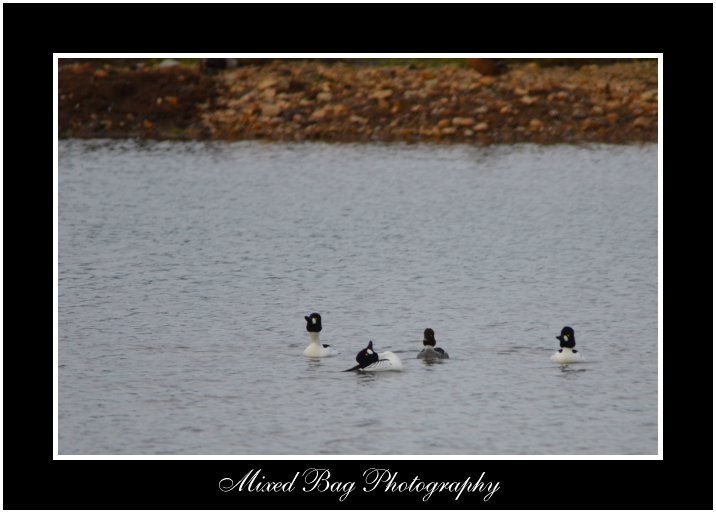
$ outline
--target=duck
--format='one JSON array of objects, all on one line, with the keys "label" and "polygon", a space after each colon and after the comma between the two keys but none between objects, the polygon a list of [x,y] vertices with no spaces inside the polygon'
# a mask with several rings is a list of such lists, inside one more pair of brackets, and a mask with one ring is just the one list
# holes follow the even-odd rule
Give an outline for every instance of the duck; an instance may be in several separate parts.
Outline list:
[{"label": "duck", "polygon": [[362,349],[356,356],[357,365],[349,369],[346,369],[346,372],[355,370],[365,372],[392,371],[402,371],[402,363],[398,356],[390,351],[378,353],[373,349],[372,339],[366,348]]},{"label": "duck", "polygon": [[322,329],[321,317],[319,313],[314,312],[309,315],[304,317],[307,323],[306,327],[311,341],[308,347],[304,350],[303,355],[309,357],[326,357],[336,354],[335,350],[330,345],[324,344],[320,344],[319,335]]},{"label": "duck", "polygon": [[560,335],[556,337],[560,342],[560,349],[551,356],[551,360],[556,363],[565,364],[574,363],[584,361],[583,357],[575,348],[576,343],[574,331],[571,327],[565,326],[561,331]]},{"label": "duck", "polygon": [[443,349],[439,347],[435,347],[436,343],[434,332],[431,328],[424,329],[424,338],[423,340],[424,348],[418,353],[417,358],[429,360],[438,359],[448,359],[449,357],[448,353]]}]

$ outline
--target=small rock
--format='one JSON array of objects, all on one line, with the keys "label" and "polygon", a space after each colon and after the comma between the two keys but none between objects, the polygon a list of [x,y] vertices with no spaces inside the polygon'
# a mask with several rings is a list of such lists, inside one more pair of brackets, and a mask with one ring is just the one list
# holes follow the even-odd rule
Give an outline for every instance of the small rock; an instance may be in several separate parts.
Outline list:
[{"label": "small rock", "polygon": [[594,105],[591,110],[591,113],[596,115],[600,115],[604,114],[604,110],[601,106],[597,105]]},{"label": "small rock", "polygon": [[258,83],[257,88],[260,90],[264,90],[274,86],[278,84],[278,80],[272,77],[269,77],[264,79]]},{"label": "small rock", "polygon": [[368,120],[367,118],[360,116],[356,115],[352,115],[349,117],[349,121],[363,125],[367,124]]},{"label": "small rock", "polygon": [[450,121],[446,119],[442,119],[437,123],[437,127],[442,129],[443,128],[447,127],[450,125]]},{"label": "small rock", "polygon": [[316,109],[309,117],[310,120],[315,121],[319,121],[324,119],[331,109],[327,108],[328,107],[324,108]]},{"label": "small rock", "polygon": [[542,128],[543,124],[541,120],[534,118],[530,120],[529,125],[532,130],[538,130]]},{"label": "small rock", "polygon": [[493,85],[496,83],[497,79],[492,76],[485,76],[480,79],[479,83],[483,86],[484,86],[488,87]]},{"label": "small rock", "polygon": [[479,132],[486,131],[488,128],[488,124],[485,122],[480,122],[473,127],[473,129],[475,132]]},{"label": "small rock", "polygon": [[316,99],[320,102],[327,102],[331,101],[333,97],[332,93],[328,92],[321,92],[317,94]]},{"label": "small rock", "polygon": [[554,118],[556,118],[560,115],[558,110],[554,109],[553,109],[549,111],[549,115]]},{"label": "small rock", "polygon": [[452,118],[452,124],[456,126],[460,126],[465,127],[473,126],[475,123],[475,119],[471,117],[456,117]]},{"label": "small rock", "polygon": [[260,105],[261,113],[265,116],[270,117],[274,117],[278,115],[281,111],[281,109],[278,105],[274,104],[265,103]]},{"label": "small rock", "polygon": [[570,96],[568,92],[564,91],[560,91],[554,94],[554,98],[560,101],[562,101],[566,100]]},{"label": "small rock", "polygon": [[643,116],[639,116],[632,122],[632,126],[640,128],[647,128],[651,127],[652,123],[650,119]]},{"label": "small rock", "polygon": [[106,78],[109,74],[107,70],[101,69],[99,69],[94,72],[94,76],[97,78]]},{"label": "small rock", "polygon": [[82,73],[90,71],[92,68],[92,64],[88,63],[81,64],[79,63],[74,63],[76,64],[72,64],[67,67],[72,72],[77,74],[78,73]]},{"label": "small rock", "polygon": [[374,99],[383,100],[389,97],[394,93],[391,89],[381,89],[383,90],[378,90],[373,92],[369,97],[369,98]]},{"label": "small rock", "polygon": [[452,135],[456,133],[457,132],[457,128],[455,127],[446,127],[441,129],[441,134],[444,135]]},{"label": "small rock", "polygon": [[511,108],[508,106],[504,106],[499,110],[500,114],[507,114],[511,112]]},{"label": "small rock", "polygon": [[658,107],[657,103],[651,102],[653,103],[642,104],[644,112],[648,114],[650,114],[657,115]]},{"label": "small rock", "polygon": [[241,104],[244,104],[255,99],[258,95],[253,91],[249,91],[236,100],[234,100]]},{"label": "small rock", "polygon": [[531,105],[537,102],[537,98],[535,97],[527,96],[525,95],[520,98],[521,103],[525,104],[526,105]]},{"label": "small rock", "polygon": [[465,136],[469,137],[475,134],[474,133],[472,130],[468,129],[467,129],[463,132]]},{"label": "small rock", "polygon": [[655,101],[657,99],[658,95],[658,91],[656,90],[650,90],[641,94],[641,100],[647,102]]},{"label": "small rock", "polygon": [[606,115],[606,118],[609,123],[614,124],[616,123],[619,117],[616,113],[610,113]]},{"label": "small rock", "polygon": [[177,66],[181,63],[173,59],[163,59],[158,65],[159,68],[167,68]]}]

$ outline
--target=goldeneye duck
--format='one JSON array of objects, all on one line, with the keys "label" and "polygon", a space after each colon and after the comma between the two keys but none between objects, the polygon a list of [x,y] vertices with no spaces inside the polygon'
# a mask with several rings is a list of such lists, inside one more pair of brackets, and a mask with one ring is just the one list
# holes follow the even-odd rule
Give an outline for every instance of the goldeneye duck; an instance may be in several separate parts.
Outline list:
[{"label": "goldeneye duck", "polygon": [[356,356],[357,365],[345,371],[352,371],[356,370],[366,372],[388,371],[393,370],[398,371],[402,370],[402,363],[396,354],[390,351],[379,353],[374,351],[372,341],[369,341],[368,346],[359,352]]},{"label": "goldeneye duck", "polygon": [[435,347],[436,343],[434,332],[432,329],[428,328],[424,330],[424,339],[423,341],[424,347],[417,356],[417,358],[428,359],[448,359],[449,357],[448,353],[443,349],[439,347]]},{"label": "goldeneye duck", "polygon": [[303,355],[310,357],[324,357],[333,355],[335,352],[331,346],[326,344],[320,344],[319,335],[322,329],[321,318],[320,314],[316,313],[314,313],[304,317],[307,323],[306,330],[308,331],[311,342],[308,347],[304,350]]},{"label": "goldeneye duck", "polygon": [[571,327],[567,326],[562,329],[560,336],[555,337],[560,341],[560,349],[550,357],[553,362],[564,364],[579,362],[584,360],[583,356],[575,349],[576,342],[575,339],[574,331]]}]

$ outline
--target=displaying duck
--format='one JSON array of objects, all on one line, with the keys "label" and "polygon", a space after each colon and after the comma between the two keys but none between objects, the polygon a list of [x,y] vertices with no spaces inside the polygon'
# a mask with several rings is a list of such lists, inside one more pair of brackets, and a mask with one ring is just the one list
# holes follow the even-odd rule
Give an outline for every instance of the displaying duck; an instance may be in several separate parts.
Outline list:
[{"label": "displaying duck", "polygon": [[583,357],[575,348],[576,343],[574,331],[571,327],[567,326],[562,329],[560,336],[555,337],[560,341],[560,349],[551,356],[551,360],[556,363],[565,364],[574,363],[584,361]]},{"label": "displaying duck", "polygon": [[438,359],[448,359],[449,357],[448,353],[443,349],[439,347],[435,347],[436,343],[434,332],[432,329],[428,328],[424,330],[424,341],[423,339],[424,348],[418,353],[417,358],[429,360]]},{"label": "displaying duck", "polygon": [[398,371],[402,370],[402,363],[398,356],[390,351],[379,353],[374,351],[372,341],[369,342],[368,346],[359,352],[356,356],[357,365],[345,371],[352,371],[356,370],[366,372],[390,371],[391,370]]},{"label": "displaying duck", "polygon": [[314,312],[309,315],[304,317],[307,323],[306,330],[308,331],[311,343],[304,351],[302,355],[310,357],[326,357],[336,354],[335,350],[329,345],[320,343],[319,336],[322,329],[321,318],[320,314]]}]

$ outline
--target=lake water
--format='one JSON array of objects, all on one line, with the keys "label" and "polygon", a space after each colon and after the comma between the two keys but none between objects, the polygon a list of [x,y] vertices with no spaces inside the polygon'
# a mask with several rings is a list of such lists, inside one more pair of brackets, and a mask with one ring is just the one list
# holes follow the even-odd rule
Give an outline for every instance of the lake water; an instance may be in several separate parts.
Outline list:
[{"label": "lake water", "polygon": [[[658,449],[657,236],[657,146],[465,146],[141,142],[135,141],[60,141],[59,146],[59,317],[59,454],[296,455],[427,455],[656,454]],[[378,351],[392,350],[402,358],[404,371],[372,374],[344,373],[370,339]],[[309,341],[304,316],[315,311],[323,316],[322,340],[339,350],[335,357],[312,360],[301,355]],[[585,363],[564,367],[549,361],[562,326],[573,326]],[[451,358],[433,365],[416,358],[427,326]]]}]

